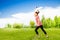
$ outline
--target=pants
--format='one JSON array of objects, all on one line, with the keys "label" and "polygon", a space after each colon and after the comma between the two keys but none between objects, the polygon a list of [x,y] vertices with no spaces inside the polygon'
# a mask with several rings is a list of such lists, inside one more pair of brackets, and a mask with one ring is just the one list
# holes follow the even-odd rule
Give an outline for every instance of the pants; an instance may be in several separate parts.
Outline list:
[{"label": "pants", "polygon": [[43,25],[39,25],[41,26],[37,26],[35,30],[35,31],[38,36],[38,31],[37,31],[40,27],[41,29],[44,33],[45,34],[47,34],[45,30],[43,29]]}]

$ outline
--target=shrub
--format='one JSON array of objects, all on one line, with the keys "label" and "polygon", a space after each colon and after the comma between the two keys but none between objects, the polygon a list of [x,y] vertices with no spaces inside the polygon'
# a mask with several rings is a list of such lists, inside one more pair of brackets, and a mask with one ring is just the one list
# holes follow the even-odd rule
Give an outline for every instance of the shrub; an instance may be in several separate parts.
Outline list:
[{"label": "shrub", "polygon": [[23,24],[14,23],[13,26],[13,28],[22,28],[23,26]]},{"label": "shrub", "polygon": [[7,28],[11,28],[13,26],[11,24],[7,24]]},{"label": "shrub", "polygon": [[31,20],[30,23],[30,27],[33,28],[34,28],[35,24],[35,22]]}]

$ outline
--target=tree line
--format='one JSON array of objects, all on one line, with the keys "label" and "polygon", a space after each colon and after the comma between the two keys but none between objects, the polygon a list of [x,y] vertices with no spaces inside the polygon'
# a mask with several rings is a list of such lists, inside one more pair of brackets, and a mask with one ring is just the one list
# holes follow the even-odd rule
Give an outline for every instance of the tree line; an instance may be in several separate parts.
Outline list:
[{"label": "tree line", "polygon": [[[43,15],[41,20],[44,28],[60,28],[60,16],[55,16],[53,20],[50,18],[45,18],[44,15]],[[6,28],[35,28],[36,26],[34,20],[30,20],[29,25],[28,26],[21,23],[20,24],[18,23],[14,23],[13,25],[9,24],[7,24]]]}]

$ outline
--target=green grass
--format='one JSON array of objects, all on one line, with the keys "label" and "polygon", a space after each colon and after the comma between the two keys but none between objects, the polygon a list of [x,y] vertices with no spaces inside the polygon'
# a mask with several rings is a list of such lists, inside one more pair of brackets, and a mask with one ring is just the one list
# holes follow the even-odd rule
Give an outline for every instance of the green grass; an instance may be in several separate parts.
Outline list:
[{"label": "green grass", "polygon": [[[0,29],[0,40],[30,40],[34,39],[35,35],[35,33],[34,28],[24,28],[18,29],[14,29],[10,28],[12,29],[6,28],[8,29]],[[36,40],[60,40],[60,29],[56,28],[49,28],[45,29],[47,32],[49,36],[49,38],[46,38],[44,34],[41,30],[41,29],[38,30],[40,35],[40,38],[37,38],[36,36]]]}]

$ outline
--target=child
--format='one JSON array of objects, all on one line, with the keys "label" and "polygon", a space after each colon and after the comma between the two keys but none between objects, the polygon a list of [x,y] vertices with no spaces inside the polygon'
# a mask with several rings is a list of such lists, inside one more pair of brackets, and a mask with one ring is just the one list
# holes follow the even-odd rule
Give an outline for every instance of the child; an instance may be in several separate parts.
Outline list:
[{"label": "child", "polygon": [[38,15],[39,13],[39,11],[36,11],[34,14],[36,22],[36,27],[35,31],[38,37],[39,34],[37,30],[40,28],[41,28],[41,29],[44,33],[46,36],[47,38],[48,36],[46,32],[43,28],[42,22],[40,20]]}]

